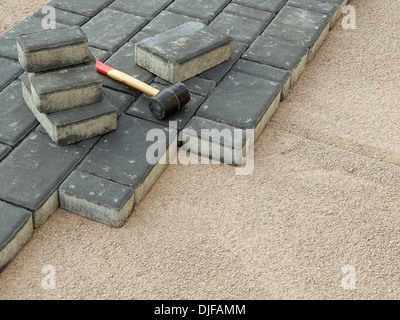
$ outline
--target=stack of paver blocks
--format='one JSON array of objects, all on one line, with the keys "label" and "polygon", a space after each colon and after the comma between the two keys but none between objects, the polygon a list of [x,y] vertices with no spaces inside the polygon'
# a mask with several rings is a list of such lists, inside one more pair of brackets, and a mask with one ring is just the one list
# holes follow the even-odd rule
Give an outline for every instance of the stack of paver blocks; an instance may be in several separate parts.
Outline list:
[{"label": "stack of paver blocks", "polygon": [[115,130],[117,126],[117,112],[114,106],[103,96],[102,83],[95,69],[95,60],[90,54],[87,37],[78,26],[65,29],[56,29],[17,37],[18,59],[27,73],[21,78],[24,99],[30,109],[52,140],[59,145],[68,145]]}]

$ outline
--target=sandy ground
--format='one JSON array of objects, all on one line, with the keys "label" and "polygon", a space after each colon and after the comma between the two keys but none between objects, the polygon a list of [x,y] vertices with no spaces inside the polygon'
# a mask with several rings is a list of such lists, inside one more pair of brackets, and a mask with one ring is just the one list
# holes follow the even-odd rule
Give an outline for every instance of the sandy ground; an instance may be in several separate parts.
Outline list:
[{"label": "sandy ground", "polygon": [[[234,168],[223,165],[171,165],[122,229],[116,230],[59,210],[34,234],[33,238],[0,276],[0,298],[6,299],[400,299],[400,218],[399,213],[400,165],[399,49],[400,2],[391,0],[353,0],[357,15],[357,30],[344,30],[339,21],[314,59],[309,65],[256,144],[254,173],[249,176],[236,176]],[[28,1],[2,0],[0,14],[3,31],[43,5],[45,1],[29,1],[29,9],[18,12]],[[50,265],[55,269],[55,289],[51,290],[46,286],[44,267]]]}]

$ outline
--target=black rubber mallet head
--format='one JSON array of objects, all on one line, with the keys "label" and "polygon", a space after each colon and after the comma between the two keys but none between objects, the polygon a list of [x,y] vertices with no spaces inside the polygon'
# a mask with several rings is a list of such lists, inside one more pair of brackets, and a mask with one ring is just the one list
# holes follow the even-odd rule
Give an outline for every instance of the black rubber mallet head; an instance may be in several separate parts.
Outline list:
[{"label": "black rubber mallet head", "polygon": [[155,118],[161,120],[165,119],[172,115],[180,109],[191,100],[191,94],[184,84],[180,83],[177,83],[170,86],[161,91],[139,80],[113,68],[97,60],[96,61],[96,67],[97,71],[110,77],[118,81],[128,85],[152,97],[151,99],[149,108]]}]

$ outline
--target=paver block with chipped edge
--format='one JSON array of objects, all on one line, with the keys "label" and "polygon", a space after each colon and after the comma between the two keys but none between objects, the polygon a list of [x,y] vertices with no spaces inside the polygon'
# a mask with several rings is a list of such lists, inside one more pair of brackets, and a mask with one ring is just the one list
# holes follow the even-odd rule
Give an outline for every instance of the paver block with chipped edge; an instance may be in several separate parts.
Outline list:
[{"label": "paver block with chipped edge", "polygon": [[115,228],[119,228],[123,226],[133,211],[134,205],[134,190],[130,187],[125,186],[75,169],[59,188],[60,207],[65,210],[83,217]]},{"label": "paver block with chipped edge", "polygon": [[158,35],[148,38],[136,43],[135,50],[135,60],[137,64],[164,79],[172,83],[181,82],[193,77],[229,59],[232,52],[232,38],[221,33],[201,23],[195,22],[188,22]]},{"label": "paver block with chipped edge", "polygon": [[32,101],[39,111],[43,113],[52,113],[99,102],[101,101],[103,96],[102,89],[102,82],[97,72],[94,70],[92,65],[89,64],[83,67],[68,68],[41,74],[36,74],[30,77]]},{"label": "paver block with chipped edge", "polygon": [[31,238],[33,234],[33,230],[32,213],[22,208],[17,207],[7,203],[0,201],[0,273],[18,253]]},{"label": "paver block with chipped edge", "polygon": [[[94,147],[78,167],[81,171],[89,173],[99,177],[132,187],[134,189],[135,205],[139,203],[159,178],[169,163],[170,155],[176,154],[177,146],[177,135],[175,130],[159,125],[155,123],[126,115],[122,115],[118,121],[118,128],[113,132],[105,135]],[[155,143],[159,146],[164,145],[164,152],[155,158],[155,163],[149,163],[146,155],[150,147],[155,147]],[[151,129],[162,135],[158,141],[147,141],[147,135]]]},{"label": "paver block with chipped edge", "polygon": [[58,145],[69,145],[107,133],[116,129],[117,123],[117,112],[115,108],[105,96],[102,101],[92,104],[49,114],[45,114],[39,111],[34,102],[30,90],[28,76],[22,78],[22,89],[25,102],[31,111],[36,117],[52,140]]},{"label": "paver block with chipped edge", "polygon": [[26,72],[41,72],[89,62],[90,54],[88,44],[88,40],[86,36],[79,27],[72,27],[68,28],[49,30],[17,37],[17,46],[19,62]]},{"label": "paver block with chipped edge", "polygon": [[[297,81],[306,67],[308,55],[308,49],[289,42],[285,40],[266,36],[259,36],[256,40],[243,55],[241,58],[283,69],[291,72],[291,77],[290,86],[292,87]],[[267,55],[264,53],[266,52],[270,53]]]},{"label": "paver block with chipped edge", "polygon": [[33,132],[25,139],[4,159],[0,163],[0,181],[7,181],[0,189],[0,199],[26,209],[33,212],[33,220],[34,228],[39,228],[59,207],[58,187],[62,182],[83,158],[88,151],[73,145],[66,147],[58,147],[47,135],[40,132]]}]

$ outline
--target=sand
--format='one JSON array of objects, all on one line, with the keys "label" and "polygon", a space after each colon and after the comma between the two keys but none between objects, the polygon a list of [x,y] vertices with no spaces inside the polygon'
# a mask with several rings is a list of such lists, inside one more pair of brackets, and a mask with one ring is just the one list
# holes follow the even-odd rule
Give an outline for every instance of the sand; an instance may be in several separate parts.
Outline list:
[{"label": "sand", "polygon": [[[60,210],[55,213],[44,226],[35,231],[33,238],[0,276],[0,299],[400,299],[400,220],[399,211],[400,169],[400,94],[398,88],[400,78],[398,40],[400,2],[391,0],[353,0],[357,15],[357,30],[344,30],[338,22],[319,51],[257,142],[255,149],[255,170],[251,176],[237,176],[233,167],[222,165],[170,165],[165,172],[122,229],[113,229]],[[0,12],[1,30],[6,30],[43,5],[45,1],[3,1]],[[51,266],[54,273],[54,289],[47,287],[45,266]],[[30,7],[19,12],[22,3]]]}]

